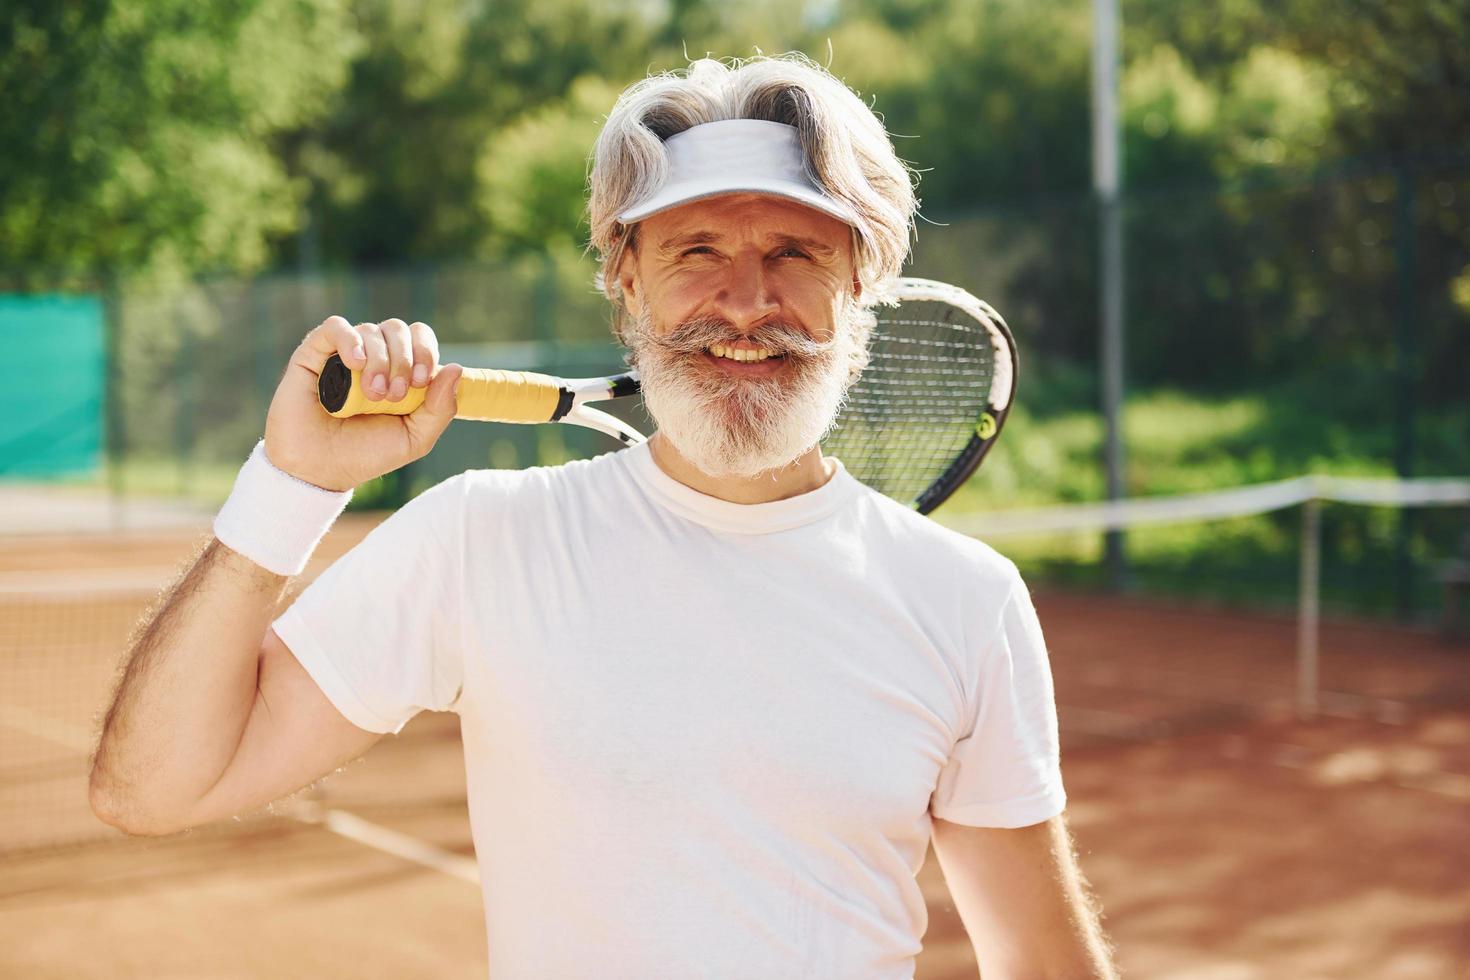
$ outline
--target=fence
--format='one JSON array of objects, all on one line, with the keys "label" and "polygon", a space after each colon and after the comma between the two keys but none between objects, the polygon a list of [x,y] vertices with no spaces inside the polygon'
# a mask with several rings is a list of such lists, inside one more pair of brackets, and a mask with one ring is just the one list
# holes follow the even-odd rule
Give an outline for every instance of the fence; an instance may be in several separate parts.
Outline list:
[{"label": "fence", "polygon": [[[1358,476],[1446,476],[1470,473],[1470,170],[1462,162],[1423,162],[1236,187],[1132,190],[1126,202],[1128,402],[1125,411],[1128,496],[1188,493],[1315,473]],[[606,303],[592,287],[593,264],[579,253],[507,261],[119,286],[102,292],[108,316],[107,481],[114,495],[172,494],[217,504],[263,425],[264,410],[291,350],[306,330],[331,312],[356,320],[403,316],[432,322],[450,359],[591,374],[618,366],[621,352],[608,340]],[[1004,439],[947,512],[1096,501],[1104,495],[1096,358],[1095,215],[1085,199],[1051,198],[922,225],[909,272],[961,284],[995,304],[1011,323],[1023,351],[1017,406]],[[1323,583],[1327,605],[1422,618],[1434,615],[1439,600],[1433,573],[1467,531],[1462,514],[1328,508],[1323,515],[1323,553],[1352,575]],[[1169,532],[1137,534],[1129,541],[1131,579],[1139,589],[1200,588],[1265,601],[1294,587],[1294,526],[1276,513],[1225,525],[1200,538]],[[602,437],[561,427],[454,426],[429,460],[359,491],[355,506],[393,506],[450,472],[473,466],[516,466],[602,451]],[[1032,556],[1037,573],[1081,585],[1099,581],[1095,549],[1075,545]],[[0,445],[0,470],[12,471],[20,450]]]}]

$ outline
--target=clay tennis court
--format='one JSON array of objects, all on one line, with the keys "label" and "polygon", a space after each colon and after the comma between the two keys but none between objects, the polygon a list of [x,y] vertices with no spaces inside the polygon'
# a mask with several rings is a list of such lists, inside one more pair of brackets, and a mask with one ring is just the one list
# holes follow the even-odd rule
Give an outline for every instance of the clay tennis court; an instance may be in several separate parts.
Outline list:
[{"label": "clay tennis court", "polygon": [[[1051,650],[1061,714],[1070,821],[1126,976],[1137,978],[1446,978],[1470,975],[1470,649],[1415,630],[1328,621],[1322,630],[1322,718],[1302,723],[1292,718],[1294,621],[1284,618],[1036,590],[1036,602]],[[0,975],[21,977],[483,977],[486,967],[455,716],[425,714],[351,766],[268,813],[166,839],[129,840],[95,823],[85,805],[85,753],[128,630],[149,599],[136,583],[164,581],[200,544],[197,529],[112,536],[0,538],[4,619],[0,634]],[[975,976],[974,960],[932,852],[919,877],[931,914],[916,976],[933,980]],[[347,515],[308,570],[317,572],[378,519]]]}]

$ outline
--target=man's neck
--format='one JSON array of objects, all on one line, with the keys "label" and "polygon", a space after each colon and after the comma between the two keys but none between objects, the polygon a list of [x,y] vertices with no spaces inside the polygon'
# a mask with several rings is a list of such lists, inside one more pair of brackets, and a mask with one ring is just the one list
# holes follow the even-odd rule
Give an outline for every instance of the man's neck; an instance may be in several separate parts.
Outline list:
[{"label": "man's neck", "polygon": [[764,503],[785,499],[809,492],[823,486],[835,472],[835,466],[822,457],[819,445],[815,445],[787,466],[752,477],[716,477],[708,475],[694,466],[669,442],[656,432],[649,441],[650,451],[655,462],[663,472],[676,481],[704,494],[733,503],[750,504]]}]

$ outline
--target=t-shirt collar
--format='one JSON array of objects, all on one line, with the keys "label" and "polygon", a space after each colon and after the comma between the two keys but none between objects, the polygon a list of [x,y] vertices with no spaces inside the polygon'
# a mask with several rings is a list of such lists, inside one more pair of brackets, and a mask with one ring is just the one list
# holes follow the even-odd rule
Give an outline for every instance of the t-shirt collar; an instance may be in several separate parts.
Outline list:
[{"label": "t-shirt collar", "polygon": [[788,530],[818,521],[832,514],[852,498],[863,486],[847,472],[839,459],[830,456],[835,468],[831,477],[821,487],[786,499],[756,504],[735,503],[705,494],[681,483],[663,471],[654,459],[648,443],[642,443],[621,452],[636,481],[659,504],[673,513],[714,530],[736,533],[760,534]]}]

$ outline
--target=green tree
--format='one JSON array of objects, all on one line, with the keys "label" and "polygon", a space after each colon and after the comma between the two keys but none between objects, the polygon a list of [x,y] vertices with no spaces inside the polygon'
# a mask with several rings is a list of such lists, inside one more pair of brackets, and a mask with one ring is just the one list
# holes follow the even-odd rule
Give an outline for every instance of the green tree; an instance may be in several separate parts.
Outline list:
[{"label": "green tree", "polygon": [[252,270],[271,264],[274,239],[293,231],[305,187],[290,176],[272,146],[277,135],[327,114],[356,46],[343,0],[245,0],[204,4],[181,0],[34,0],[8,3],[0,17],[0,88],[5,104],[0,126],[0,272],[15,282],[44,285],[99,271],[194,272],[215,269]]},{"label": "green tree", "polygon": [[565,99],[543,105],[512,122],[486,141],[478,162],[479,203],[490,228],[485,244],[492,253],[511,253],[580,246],[587,238],[584,205],[590,152],[601,127],[621,88],[600,78],[588,77],[575,81]]},{"label": "green tree", "polygon": [[925,173],[919,187],[926,212],[940,216],[961,208],[1012,201],[1017,195],[1085,189],[1088,185],[1087,124],[1089,8],[1083,0],[953,0],[946,2],[911,0],[870,0],[845,7],[848,17],[833,35],[833,70],[861,92],[870,93],[904,157]]},{"label": "green tree", "polygon": [[447,259],[480,252],[491,235],[490,215],[480,206],[482,157],[495,154],[502,131],[538,108],[564,99],[575,79],[587,75],[627,78],[645,67],[651,26],[632,2],[592,5],[578,0],[506,0],[475,5],[426,4],[413,0],[356,0],[357,23],[366,41],[341,100],[326,124],[303,129],[292,141],[292,168],[312,182],[311,212],[321,256],[329,264],[369,264]]}]

